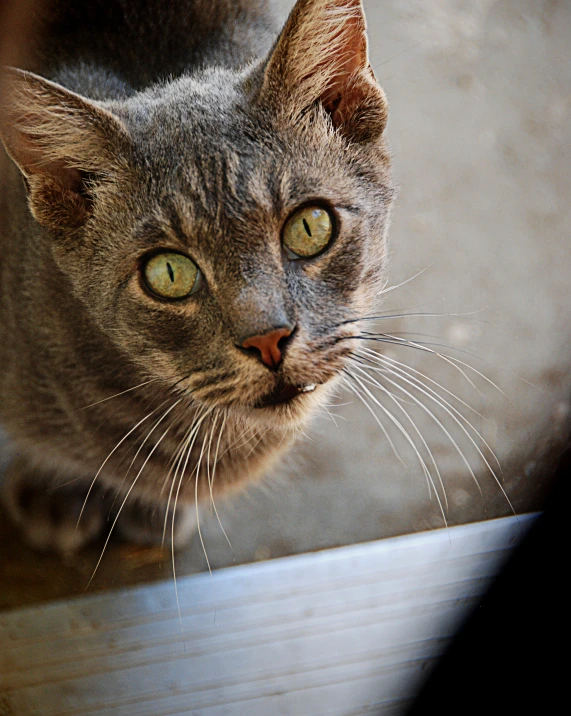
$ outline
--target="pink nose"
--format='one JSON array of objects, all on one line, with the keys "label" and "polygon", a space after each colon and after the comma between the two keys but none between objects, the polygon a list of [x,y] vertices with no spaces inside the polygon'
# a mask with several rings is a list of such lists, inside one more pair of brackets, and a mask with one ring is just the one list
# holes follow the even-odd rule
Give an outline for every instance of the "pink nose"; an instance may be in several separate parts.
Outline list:
[{"label": "pink nose", "polygon": [[292,330],[285,328],[280,328],[262,335],[252,336],[243,341],[242,348],[256,348],[260,353],[260,358],[264,364],[275,370],[282,362],[282,351],[279,344],[282,343],[282,347],[288,337],[292,334]]}]

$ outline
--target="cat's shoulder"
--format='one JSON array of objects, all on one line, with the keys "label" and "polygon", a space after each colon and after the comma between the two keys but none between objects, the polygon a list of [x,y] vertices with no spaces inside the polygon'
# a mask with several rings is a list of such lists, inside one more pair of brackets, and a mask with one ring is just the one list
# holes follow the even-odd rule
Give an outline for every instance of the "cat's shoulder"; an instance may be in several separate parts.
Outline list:
[{"label": "cat's shoulder", "polygon": [[240,66],[269,50],[276,33],[276,21],[267,0],[182,0],[167,3],[162,0],[89,0],[79,3],[72,0],[56,0],[48,4],[39,21],[36,46],[30,69],[94,99],[115,98],[146,87],[158,80],[165,80],[207,66]]}]

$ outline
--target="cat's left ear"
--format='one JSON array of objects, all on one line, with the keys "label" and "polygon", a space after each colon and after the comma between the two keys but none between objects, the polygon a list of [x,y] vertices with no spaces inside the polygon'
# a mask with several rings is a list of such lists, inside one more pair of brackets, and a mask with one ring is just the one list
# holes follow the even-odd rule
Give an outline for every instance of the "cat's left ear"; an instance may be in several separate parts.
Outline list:
[{"label": "cat's left ear", "polygon": [[260,98],[264,103],[284,109],[293,121],[313,104],[319,102],[330,116],[334,126],[349,139],[356,142],[365,142],[379,138],[386,126],[388,106],[385,94],[376,79],[369,62],[365,15],[361,0],[298,0],[265,66]]},{"label": "cat's left ear", "polygon": [[31,211],[39,223],[51,229],[77,228],[84,224],[91,212],[97,182],[104,179],[117,169],[122,147],[127,146],[127,131],[120,120],[93,102],[54,83],[29,72],[5,67],[0,76],[5,101],[0,109],[0,138],[8,154],[18,166],[26,182]]}]

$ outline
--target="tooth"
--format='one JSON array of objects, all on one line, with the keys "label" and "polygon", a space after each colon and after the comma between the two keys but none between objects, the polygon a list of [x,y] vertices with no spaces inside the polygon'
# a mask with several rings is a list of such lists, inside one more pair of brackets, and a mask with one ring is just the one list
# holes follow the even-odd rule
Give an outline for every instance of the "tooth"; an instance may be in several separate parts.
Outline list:
[{"label": "tooth", "polygon": [[313,392],[316,388],[316,384],[312,384],[303,388],[302,392],[305,393]]}]

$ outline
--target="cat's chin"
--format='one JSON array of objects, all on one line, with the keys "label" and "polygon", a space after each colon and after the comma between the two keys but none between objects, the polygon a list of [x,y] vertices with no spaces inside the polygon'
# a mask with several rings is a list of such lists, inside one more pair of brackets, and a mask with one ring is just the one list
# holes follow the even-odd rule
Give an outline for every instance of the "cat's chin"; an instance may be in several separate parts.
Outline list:
[{"label": "cat's chin", "polygon": [[301,386],[290,384],[277,386],[276,389],[262,398],[254,405],[254,409],[271,409],[292,404],[298,398],[315,392],[317,388],[317,384],[310,384]]},{"label": "cat's chin", "polygon": [[289,385],[282,386],[263,397],[255,404],[248,409],[248,418],[261,425],[285,429],[292,429],[304,426],[322,405],[333,388],[335,381],[331,380],[324,384],[309,384],[301,386]]}]

